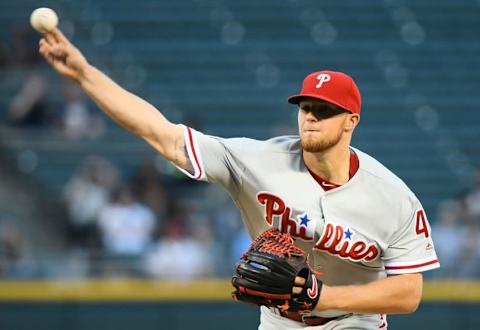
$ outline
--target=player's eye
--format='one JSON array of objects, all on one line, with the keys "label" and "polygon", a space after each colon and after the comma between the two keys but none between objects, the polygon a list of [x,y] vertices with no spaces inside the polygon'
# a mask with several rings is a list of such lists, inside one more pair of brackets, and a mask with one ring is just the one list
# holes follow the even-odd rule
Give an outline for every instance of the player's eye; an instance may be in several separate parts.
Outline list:
[{"label": "player's eye", "polygon": [[301,105],[301,109],[306,112],[308,112],[312,111],[312,109],[311,105],[307,104],[303,104],[305,105]]}]

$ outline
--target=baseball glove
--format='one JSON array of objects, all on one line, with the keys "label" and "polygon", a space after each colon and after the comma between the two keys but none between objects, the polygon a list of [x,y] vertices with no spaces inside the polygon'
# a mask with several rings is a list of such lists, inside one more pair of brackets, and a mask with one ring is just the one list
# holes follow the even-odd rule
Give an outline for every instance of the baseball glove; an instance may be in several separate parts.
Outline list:
[{"label": "baseball glove", "polygon": [[[293,238],[289,235],[281,232],[275,228],[271,228],[257,237],[241,258],[240,262],[236,264],[235,274],[232,278],[232,284],[235,289],[232,293],[233,300],[279,308],[285,312],[312,312],[319,299],[322,283],[316,276],[315,272],[309,267],[307,257],[299,247],[295,246]],[[297,286],[295,280],[297,276],[302,277],[305,281],[300,294],[293,294],[293,287]]]}]

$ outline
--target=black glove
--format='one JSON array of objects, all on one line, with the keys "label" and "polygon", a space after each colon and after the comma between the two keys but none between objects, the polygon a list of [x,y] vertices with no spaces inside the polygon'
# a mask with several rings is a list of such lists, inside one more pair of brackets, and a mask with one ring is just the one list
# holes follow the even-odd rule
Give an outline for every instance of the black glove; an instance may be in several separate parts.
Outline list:
[{"label": "black glove", "polygon": [[[308,264],[306,255],[299,247],[295,246],[293,238],[289,235],[272,228],[258,236],[241,258],[235,269],[236,273],[232,278],[232,285],[236,288],[232,293],[233,300],[279,308],[284,311],[296,311],[308,313],[313,310],[319,300],[322,284]],[[293,294],[292,292],[297,276],[304,278],[305,283],[300,294]]]}]

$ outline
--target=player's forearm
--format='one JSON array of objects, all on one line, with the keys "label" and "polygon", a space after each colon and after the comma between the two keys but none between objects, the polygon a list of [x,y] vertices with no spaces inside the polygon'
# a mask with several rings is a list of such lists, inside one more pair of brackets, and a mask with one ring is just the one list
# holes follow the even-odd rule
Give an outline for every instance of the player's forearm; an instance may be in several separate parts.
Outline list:
[{"label": "player's forearm", "polygon": [[420,301],[422,292],[422,278],[421,274],[406,274],[404,275],[392,276],[363,285],[341,286],[334,287],[328,286],[324,286],[318,303],[315,309],[317,311],[327,310],[331,309],[362,313],[380,313],[385,314],[406,313],[410,313],[415,311]]},{"label": "player's forearm", "polygon": [[155,133],[156,127],[162,124],[166,126],[170,124],[166,118],[154,107],[146,101],[127,91],[121,87],[95,67],[89,65],[84,69],[78,82],[84,90],[103,111],[114,120],[127,129],[140,136],[147,138]]}]

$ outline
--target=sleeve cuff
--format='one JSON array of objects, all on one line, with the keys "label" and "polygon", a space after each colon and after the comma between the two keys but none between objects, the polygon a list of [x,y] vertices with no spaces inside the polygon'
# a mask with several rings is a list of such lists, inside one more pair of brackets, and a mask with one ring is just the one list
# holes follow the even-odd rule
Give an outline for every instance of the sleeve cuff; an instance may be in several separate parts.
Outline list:
[{"label": "sleeve cuff", "polygon": [[200,150],[198,143],[197,133],[189,127],[183,126],[183,131],[185,144],[188,156],[193,168],[193,173],[190,172],[176,165],[175,165],[178,169],[189,177],[196,180],[203,181],[207,181],[207,180]]},{"label": "sleeve cuff", "polygon": [[393,262],[385,263],[385,270],[388,275],[415,273],[422,272],[434,269],[440,267],[440,263],[436,257],[434,258],[413,261],[399,262]]}]

